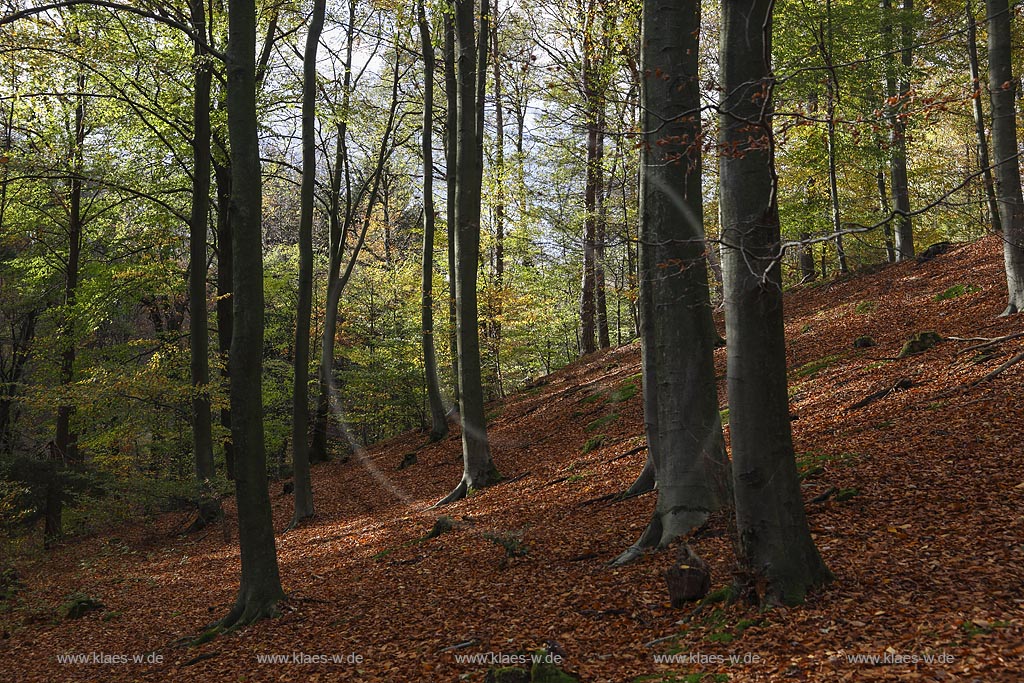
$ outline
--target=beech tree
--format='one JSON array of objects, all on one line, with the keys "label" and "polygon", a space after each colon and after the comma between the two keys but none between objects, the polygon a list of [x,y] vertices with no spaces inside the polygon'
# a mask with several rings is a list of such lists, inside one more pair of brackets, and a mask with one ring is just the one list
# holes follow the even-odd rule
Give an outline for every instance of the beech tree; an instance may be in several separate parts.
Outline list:
[{"label": "beech tree", "polygon": [[317,55],[324,22],[326,0],[314,0],[303,58],[302,111],[302,174],[300,203],[298,297],[294,359],[292,438],[294,478],[294,525],[314,514],[310,472],[309,443],[309,359],[313,277],[313,241],[312,237],[316,170],[316,138]]},{"label": "beech tree", "polygon": [[644,406],[648,452],[657,483],[658,499],[652,519],[638,541],[615,561],[620,565],[635,558],[646,548],[663,547],[704,523],[709,514],[728,502],[729,472],[718,406],[713,354],[717,337],[712,318],[704,239],[701,158],[700,82],[698,76],[698,35],[700,24],[700,4],[695,2],[671,5],[655,0],[644,2],[642,30],[642,106],[640,263],[640,333],[642,349]]},{"label": "beech tree", "polygon": [[722,233],[728,368],[728,388],[738,560],[749,587],[757,588],[761,602],[790,604],[802,601],[807,591],[828,581],[830,576],[811,537],[804,512],[793,447],[788,402],[780,259],[781,239],[777,200],[772,121],[772,90],[775,84],[770,61],[773,0],[722,0],[720,52],[722,98],[720,121],[720,210]]},{"label": "beech tree", "polygon": [[1024,310],[1024,198],[1022,194],[1016,120],[1016,84],[1012,69],[1011,17],[1008,0],[986,0],[988,17],[989,85],[992,114],[992,132],[997,194],[1002,231],[1004,261],[1008,287],[1008,304],[1002,315],[1016,314]]},{"label": "beech tree", "polygon": [[262,185],[256,100],[256,10],[254,0],[229,0],[229,36],[226,56],[227,76],[227,107],[232,169],[231,212],[233,264],[233,334],[231,342],[230,365],[232,439],[236,462],[235,480],[241,560],[241,581],[235,605],[217,625],[223,628],[240,626],[275,613],[277,604],[284,596],[280,581],[267,481],[263,417],[262,382],[264,306],[262,236]]},{"label": "beech tree", "polygon": [[423,111],[421,140],[423,164],[423,213],[424,229],[422,253],[421,319],[424,368],[431,422],[430,438],[435,442],[448,434],[446,414],[441,397],[437,368],[437,359],[434,338],[433,311],[433,261],[435,226],[435,211],[433,193],[433,109],[435,56],[429,24],[423,0],[417,2],[417,18],[421,40],[424,68]]},{"label": "beech tree", "polygon": [[488,40],[488,2],[482,0],[479,30],[475,26],[474,0],[456,0],[454,7],[458,134],[455,173],[455,225],[454,229],[459,393],[464,472],[460,483],[438,505],[454,502],[466,496],[470,489],[480,489],[496,483],[501,477],[493,461],[487,436],[482,385],[478,323],[477,280],[479,261],[482,167],[482,79],[478,82],[479,69],[486,67],[486,48]]}]

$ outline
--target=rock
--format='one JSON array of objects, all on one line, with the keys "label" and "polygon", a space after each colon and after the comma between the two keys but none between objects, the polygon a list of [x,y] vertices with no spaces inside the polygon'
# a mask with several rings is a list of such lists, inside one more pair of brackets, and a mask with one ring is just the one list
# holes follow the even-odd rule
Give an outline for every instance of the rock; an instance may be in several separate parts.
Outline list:
[{"label": "rock", "polygon": [[455,526],[455,520],[448,516],[440,516],[435,522],[432,528],[423,539],[426,540],[436,538],[452,530]]},{"label": "rock", "polygon": [[931,245],[926,249],[921,254],[917,259],[917,263],[923,263],[933,259],[938,256],[947,253],[952,247],[952,243],[948,241],[943,241]]},{"label": "rock", "polygon": [[530,683],[530,672],[525,669],[516,667],[503,667],[501,668],[493,668],[488,671],[483,683]]},{"label": "rock", "polygon": [[418,461],[416,452],[411,452],[405,454],[402,461],[398,466],[397,470],[403,470],[413,465],[417,464]]},{"label": "rock", "polygon": [[70,595],[67,601],[61,605],[60,612],[61,616],[66,619],[77,619],[94,610],[102,609],[104,606],[100,600],[93,598],[81,593],[75,593]]},{"label": "rock", "polygon": [[689,545],[684,545],[679,548],[676,564],[668,569],[664,574],[672,606],[676,608],[682,608],[688,602],[699,600],[706,596],[710,589],[710,572],[706,563],[690,549]]},{"label": "rock", "polygon": [[876,346],[876,342],[872,337],[865,335],[866,336],[861,336],[856,339],[853,344],[854,348],[867,348],[871,347]]},{"label": "rock", "polygon": [[898,356],[900,358],[919,353],[930,349],[942,341],[942,337],[934,331],[925,331],[913,335],[904,345]]}]

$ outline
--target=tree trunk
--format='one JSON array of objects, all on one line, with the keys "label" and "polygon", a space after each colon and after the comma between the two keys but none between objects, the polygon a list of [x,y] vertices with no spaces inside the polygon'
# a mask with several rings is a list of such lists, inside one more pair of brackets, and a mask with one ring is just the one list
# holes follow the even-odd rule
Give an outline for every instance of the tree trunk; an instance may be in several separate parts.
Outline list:
[{"label": "tree trunk", "polygon": [[192,529],[198,529],[220,516],[222,507],[211,485],[215,476],[209,386],[209,338],[207,304],[207,233],[210,198],[211,150],[211,67],[205,42],[206,27],[205,6],[202,0],[193,0],[191,5],[192,23],[195,32],[194,51],[196,66],[193,114],[194,137],[193,142],[193,178],[190,226],[189,302],[190,310],[190,370],[193,395],[191,404],[192,418],[192,441],[196,477],[199,488],[198,518]]},{"label": "tree trunk", "polygon": [[801,276],[801,284],[814,281],[816,278],[815,260],[811,246],[807,242],[810,238],[810,233],[801,233],[801,240],[803,243],[800,248],[799,257],[799,265]]},{"label": "tree trunk", "polygon": [[316,166],[316,125],[317,57],[321,32],[324,24],[326,0],[314,0],[303,58],[302,116],[302,177],[300,191],[300,221],[298,238],[299,258],[298,293],[294,355],[294,371],[292,413],[292,437],[294,488],[294,512],[292,527],[314,514],[309,451],[309,358],[313,273],[313,243],[312,236]]},{"label": "tree trunk", "polygon": [[891,224],[890,209],[886,184],[886,174],[884,169],[879,169],[876,175],[877,184],[879,195],[880,208],[885,220],[882,227],[887,259],[888,263],[896,263],[896,254],[893,240]]},{"label": "tree trunk", "polygon": [[983,179],[988,206],[988,216],[992,232],[997,234],[1002,232],[1002,227],[990,159],[982,101],[982,84],[979,64],[977,42],[977,24],[971,0],[966,0],[967,29],[967,43],[969,67],[973,94],[972,107],[977,143],[978,162],[983,175]]},{"label": "tree trunk", "polygon": [[723,96],[720,130],[721,149],[735,151],[720,158],[721,217],[725,249],[726,316],[728,343],[728,384],[738,545],[736,554],[749,586],[758,586],[758,597],[765,603],[799,603],[808,591],[831,578],[811,538],[804,512],[793,449],[788,404],[780,263],[777,257],[781,239],[778,215],[770,102],[773,80],[770,64],[772,0],[723,0],[720,50]]},{"label": "tree trunk", "polygon": [[598,151],[598,140],[599,136],[597,106],[598,97],[594,63],[596,47],[594,41],[596,3],[592,0],[588,5],[584,29],[584,37],[582,74],[586,113],[586,145],[585,212],[583,240],[583,256],[580,301],[579,305],[581,325],[580,332],[581,354],[586,355],[596,351],[596,294],[595,263],[597,211],[596,207],[598,186],[600,181]]},{"label": "tree trunk", "polygon": [[[478,50],[474,25],[474,3],[470,0],[455,0],[458,105],[457,116],[459,134],[456,159],[456,228],[455,235],[460,406],[464,468],[463,478],[456,488],[437,504],[446,504],[461,499],[472,489],[479,489],[497,482],[501,477],[492,460],[487,436],[484,412],[478,329],[477,282],[479,251],[481,204],[482,158],[480,150],[482,129],[479,108],[482,104],[482,93],[477,92]],[[486,32],[487,4],[484,0],[481,12],[481,30]]]},{"label": "tree trunk", "polygon": [[502,317],[504,298],[504,273],[505,269],[504,250],[506,201],[505,184],[505,159],[504,146],[505,142],[503,97],[501,73],[501,56],[499,48],[497,18],[492,16],[491,25],[492,56],[495,108],[495,161],[493,169],[495,180],[494,220],[495,226],[494,269],[493,273],[494,295],[492,299],[490,333],[493,345],[496,393],[500,398],[504,396],[503,378],[501,365],[502,349]]},{"label": "tree trunk", "polygon": [[[63,314],[60,331],[60,343],[62,347],[59,377],[60,386],[66,390],[73,381],[76,350],[75,310],[79,278],[82,240],[82,177],[84,168],[83,147],[85,139],[85,99],[86,77],[80,74],[77,79],[78,93],[68,159],[69,165],[68,258],[66,263]],[[65,400],[58,406],[54,441],[51,455],[55,462],[55,476],[51,478],[47,488],[46,509],[44,527],[44,547],[48,545],[62,534],[63,489],[61,471],[66,467],[77,469],[81,464],[76,435],[71,429],[71,418],[75,410],[75,406]]]},{"label": "tree trunk", "polygon": [[1007,0],[986,0],[988,16],[989,86],[991,96],[993,153],[995,159],[996,189],[1003,232],[1004,261],[1008,287],[1008,304],[1002,315],[1016,314],[1024,310],[1024,200],[1022,194],[1016,120],[1016,83],[1012,70],[1011,16]]},{"label": "tree trunk", "polygon": [[611,347],[607,307],[605,261],[607,234],[606,187],[603,170],[604,156],[604,132],[606,121],[603,97],[597,127],[597,161],[596,222],[594,276],[596,325],[599,348],[605,349]]},{"label": "tree trunk", "polygon": [[[905,109],[909,100],[910,81],[908,72],[912,65],[912,51],[913,31],[912,22],[913,0],[904,0],[900,19],[901,31],[901,59],[903,71],[897,79],[895,60],[891,49],[887,49],[886,66],[886,90],[888,99],[886,113],[890,126],[890,168],[893,211],[896,215],[895,233],[895,248],[898,260],[910,259],[915,256],[908,183]],[[893,42],[891,0],[882,0],[883,12],[883,32],[889,45]]]},{"label": "tree trunk", "polygon": [[233,308],[234,328],[230,356],[230,371],[233,444],[237,458],[235,477],[241,562],[240,587],[235,605],[218,624],[225,628],[240,626],[275,613],[277,604],[284,596],[280,581],[267,481],[263,418],[262,383],[262,361],[264,341],[264,301],[261,216],[262,194],[255,78],[256,11],[254,0],[229,0],[229,38],[226,58],[228,123],[233,177],[230,207],[233,236]]},{"label": "tree trunk", "polygon": [[698,59],[699,3],[668,4],[658,0],[645,0],[643,12],[642,65],[643,129],[645,136],[641,149],[641,212],[640,225],[641,333],[645,422],[659,496],[652,519],[638,541],[615,561],[617,565],[629,562],[647,548],[662,548],[704,524],[709,514],[728,502],[729,471],[718,407],[713,354],[717,336],[712,319],[706,259],[701,184],[701,134]]},{"label": "tree trunk", "polygon": [[836,124],[835,126],[836,108],[840,92],[837,72],[833,60],[834,38],[832,19],[832,1],[826,0],[826,30],[821,38],[821,52],[828,70],[826,106],[827,116],[827,147],[832,228],[834,233],[839,268],[842,273],[849,272],[843,237],[837,174]]},{"label": "tree trunk", "polygon": [[424,66],[423,125],[422,131],[424,227],[422,263],[421,331],[427,393],[431,417],[430,441],[438,441],[448,434],[448,426],[445,411],[440,392],[434,338],[433,313],[433,268],[435,225],[435,211],[433,193],[433,109],[435,56],[423,0],[419,0],[417,7]]},{"label": "tree trunk", "polygon": [[444,19],[445,41],[445,53],[444,68],[446,107],[446,220],[448,232],[447,247],[449,298],[449,345],[452,369],[452,390],[453,402],[457,406],[460,400],[459,385],[459,360],[458,349],[456,272],[457,268],[455,254],[456,232],[456,205],[457,193],[456,189],[458,138],[458,84],[456,76],[456,56],[454,14],[445,14]]},{"label": "tree trunk", "polygon": [[[218,351],[222,361],[222,377],[229,382],[229,374],[228,370],[233,329],[232,274],[233,269],[232,234],[229,209],[231,192],[231,176],[230,161],[223,164],[213,161],[217,198],[217,243],[218,247],[217,304]],[[220,416],[221,425],[228,433],[221,443],[224,451],[226,475],[229,480],[235,480],[234,451],[230,435],[231,431],[230,405],[221,409]]]},{"label": "tree trunk", "polygon": [[[334,381],[334,346],[337,328],[338,304],[340,297],[339,281],[345,240],[352,222],[353,206],[347,144],[347,121],[344,117],[336,126],[337,139],[335,153],[335,161],[329,200],[329,244],[327,290],[323,331],[321,339],[318,399],[313,421],[312,438],[309,458],[311,463],[324,462],[329,459],[328,446],[328,430],[336,389]],[[342,96],[342,111],[348,111],[351,91],[352,59],[355,24],[355,0],[348,0],[349,13],[346,32],[346,44]],[[342,218],[342,180],[344,176],[345,212]]]}]

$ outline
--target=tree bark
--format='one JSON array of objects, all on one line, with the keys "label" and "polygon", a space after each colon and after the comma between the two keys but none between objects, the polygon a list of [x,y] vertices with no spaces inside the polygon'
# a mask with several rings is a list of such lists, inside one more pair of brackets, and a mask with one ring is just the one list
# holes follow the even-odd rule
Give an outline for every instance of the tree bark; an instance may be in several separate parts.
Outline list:
[{"label": "tree bark", "polygon": [[192,23],[196,37],[193,44],[195,64],[193,115],[193,178],[190,229],[189,299],[190,313],[190,372],[193,395],[191,404],[193,456],[199,493],[198,517],[192,528],[200,528],[221,515],[221,505],[211,485],[215,476],[209,386],[209,338],[207,304],[207,235],[211,182],[211,66],[205,41],[206,29],[205,4],[200,0],[191,2]]},{"label": "tree bark", "polygon": [[[217,256],[218,260],[217,287],[217,305],[218,350],[222,363],[222,377],[229,382],[229,363],[231,342],[233,334],[232,272],[233,272],[232,235],[229,209],[231,192],[231,174],[230,161],[225,159],[225,163],[213,162],[217,199]],[[235,471],[234,450],[230,436],[231,430],[230,404],[220,410],[220,424],[228,433],[222,443],[225,460],[226,477],[230,480],[234,480]]]},{"label": "tree bark", "polygon": [[235,605],[218,624],[224,628],[240,626],[275,613],[277,604],[284,596],[280,581],[268,488],[263,421],[262,374],[264,335],[264,301],[261,216],[262,194],[255,74],[256,9],[254,0],[229,0],[229,34],[226,58],[228,123],[233,177],[230,207],[233,231],[233,308],[234,328],[230,356],[230,371],[233,444],[237,458],[235,477],[241,562],[240,586]]},{"label": "tree bark", "polygon": [[697,528],[729,499],[729,471],[718,407],[713,354],[717,337],[712,318],[706,258],[701,185],[701,156],[700,85],[698,74],[699,3],[668,4],[660,0],[645,0],[643,11],[642,58],[643,140],[641,147],[641,215],[640,224],[641,334],[645,420],[650,454],[657,482],[658,498],[652,519],[638,541],[615,561],[617,565],[633,560],[646,548],[662,548]]},{"label": "tree bark", "polygon": [[[887,49],[886,66],[886,91],[888,99],[886,113],[890,127],[890,167],[892,203],[896,218],[894,233],[897,259],[902,261],[915,256],[908,182],[906,132],[906,116],[905,109],[909,101],[910,79],[908,72],[912,65],[912,51],[913,31],[912,22],[913,0],[904,0],[900,18],[901,34],[901,52],[902,73],[897,77],[895,61],[891,49]],[[891,0],[882,0],[883,14],[883,32],[889,46],[893,43],[892,9]]]},{"label": "tree bark", "polygon": [[[471,489],[479,489],[496,483],[501,477],[493,462],[487,436],[484,412],[478,328],[477,279],[479,256],[482,169],[481,140],[482,129],[479,108],[483,104],[482,93],[477,93],[478,53],[472,0],[455,0],[456,66],[458,101],[458,137],[456,161],[456,222],[455,243],[460,405],[464,469],[462,480],[452,492],[440,501],[438,505],[450,503],[465,497]],[[481,30],[486,30],[487,4],[484,0],[481,11]]]},{"label": "tree bark", "polygon": [[995,191],[995,186],[990,159],[989,148],[986,134],[984,113],[982,103],[982,84],[979,63],[977,41],[977,25],[972,0],[967,0],[965,5],[967,21],[967,44],[969,68],[973,93],[972,107],[977,145],[978,163],[983,175],[991,232],[998,234],[1002,232],[1002,226],[999,214],[999,207]]},{"label": "tree bark", "polygon": [[446,221],[448,233],[447,246],[449,298],[449,346],[452,369],[452,390],[453,402],[457,406],[460,400],[459,383],[459,361],[458,348],[456,272],[457,266],[455,255],[456,230],[456,207],[457,193],[456,188],[458,140],[458,84],[456,76],[456,46],[454,14],[444,14],[445,48],[444,70],[446,107]]},{"label": "tree bark", "polygon": [[502,350],[502,316],[504,297],[504,252],[506,200],[505,195],[505,163],[504,146],[505,142],[504,119],[504,112],[502,100],[501,59],[498,38],[498,23],[496,17],[490,22],[492,47],[491,48],[493,71],[495,110],[495,162],[492,169],[495,182],[494,217],[495,236],[493,281],[494,289],[491,310],[491,321],[489,329],[494,351],[494,362],[496,393],[499,397],[504,396],[504,390],[501,364]]},{"label": "tree bark", "polygon": [[326,0],[314,0],[303,58],[302,115],[302,175],[300,191],[300,221],[298,239],[299,256],[298,295],[296,319],[292,413],[292,437],[294,488],[294,511],[292,527],[314,514],[309,451],[309,363],[313,273],[313,242],[312,237],[316,167],[316,121],[317,59],[320,37],[324,25]]},{"label": "tree bark", "polygon": [[1012,70],[1011,18],[1007,0],[986,0],[988,16],[989,86],[991,98],[993,150],[995,164],[996,186],[1001,224],[1003,229],[1004,261],[1008,287],[1008,304],[1002,315],[1016,314],[1024,310],[1024,200],[1022,194],[1016,120],[1016,83]]},{"label": "tree bark", "polygon": [[433,270],[435,223],[435,211],[433,193],[433,108],[435,55],[430,33],[430,27],[424,6],[424,0],[419,0],[417,4],[418,19],[424,63],[423,125],[421,136],[423,163],[423,202],[424,230],[422,254],[421,331],[427,394],[431,417],[430,441],[438,441],[448,434],[448,426],[445,411],[440,392],[434,336],[433,313]]},{"label": "tree bark", "polygon": [[[59,338],[62,347],[59,377],[60,386],[66,390],[73,381],[76,356],[76,336],[75,321],[83,232],[82,199],[82,180],[84,167],[85,115],[85,99],[86,77],[80,74],[77,78],[78,95],[75,99],[74,123],[68,157],[69,168],[68,257],[66,262],[64,300]],[[57,409],[55,434],[51,455],[55,460],[55,475],[47,485],[44,521],[44,547],[48,546],[61,535],[64,492],[61,471],[67,467],[75,469],[82,465],[77,445],[77,435],[71,430],[71,418],[76,409],[74,405],[64,399]]]},{"label": "tree bark", "polygon": [[728,377],[734,494],[738,537],[737,557],[748,586],[757,586],[761,602],[790,604],[802,601],[806,592],[831,578],[811,538],[804,512],[793,449],[788,404],[779,250],[781,241],[777,202],[773,133],[771,127],[771,93],[774,82],[770,64],[772,0],[723,0],[720,51],[723,97],[720,125],[720,192],[725,268]]}]

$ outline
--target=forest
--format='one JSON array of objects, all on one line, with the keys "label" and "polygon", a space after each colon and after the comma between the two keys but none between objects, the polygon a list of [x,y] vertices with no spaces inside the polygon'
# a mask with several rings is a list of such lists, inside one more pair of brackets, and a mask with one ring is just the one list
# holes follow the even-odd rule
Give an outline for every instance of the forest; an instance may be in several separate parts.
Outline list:
[{"label": "forest", "polygon": [[1024,4],[1015,0],[338,0],[0,0],[0,681],[287,680],[677,683],[796,680],[1019,681],[1024,669],[1024,402],[1024,217],[1018,125],[1024,82]]}]

